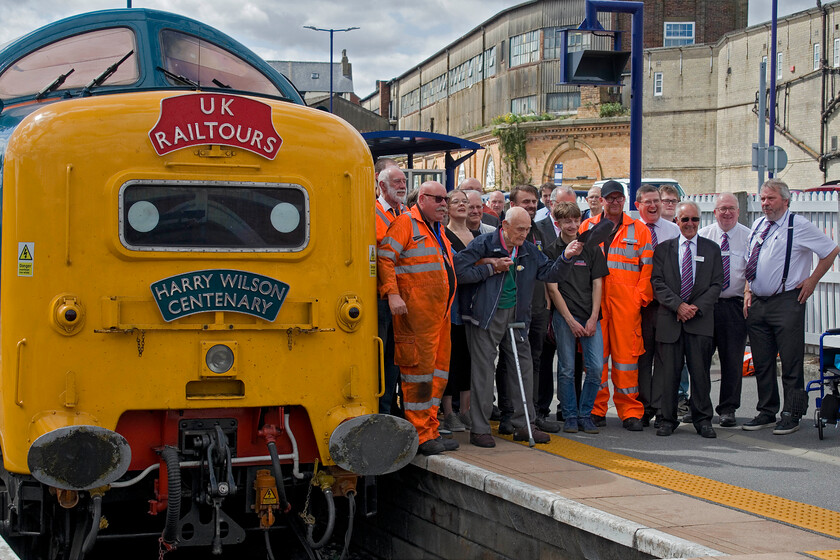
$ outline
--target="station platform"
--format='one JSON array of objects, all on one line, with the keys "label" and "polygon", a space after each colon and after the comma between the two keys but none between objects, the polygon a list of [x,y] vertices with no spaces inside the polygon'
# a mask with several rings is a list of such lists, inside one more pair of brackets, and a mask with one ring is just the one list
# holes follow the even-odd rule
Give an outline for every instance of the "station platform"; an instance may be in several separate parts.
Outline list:
[{"label": "station platform", "polygon": [[840,559],[840,512],[713,480],[586,444],[567,434],[552,435],[551,442],[534,448],[495,433],[496,448],[484,449],[471,445],[466,432],[453,435],[461,445],[459,450],[430,457],[417,456],[412,464],[419,469],[517,505],[546,517],[638,552],[644,557],[665,558],[703,558],[727,556],[736,560],[776,560],[802,558]]}]

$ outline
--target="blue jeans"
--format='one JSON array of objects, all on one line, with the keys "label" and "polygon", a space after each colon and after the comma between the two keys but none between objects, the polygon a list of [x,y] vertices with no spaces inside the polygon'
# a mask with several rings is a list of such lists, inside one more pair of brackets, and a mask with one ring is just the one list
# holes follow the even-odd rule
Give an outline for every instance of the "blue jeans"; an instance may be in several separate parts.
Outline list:
[{"label": "blue jeans", "polygon": [[579,403],[578,404],[574,383],[575,349],[576,339],[562,315],[555,310],[552,314],[552,318],[557,347],[558,365],[557,379],[558,393],[558,399],[562,408],[564,419],[589,417],[591,413],[600,385],[603,362],[603,341],[600,322],[597,323],[595,332],[592,336],[579,338],[583,352],[584,365],[586,370]]}]

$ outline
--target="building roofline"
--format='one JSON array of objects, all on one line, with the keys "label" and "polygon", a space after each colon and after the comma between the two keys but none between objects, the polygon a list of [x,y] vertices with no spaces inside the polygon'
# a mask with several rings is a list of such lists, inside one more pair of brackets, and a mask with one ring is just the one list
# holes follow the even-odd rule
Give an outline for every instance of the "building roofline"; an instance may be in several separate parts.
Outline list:
[{"label": "building roofline", "polygon": [[[430,56],[418,63],[414,65],[408,70],[403,73],[388,80],[378,80],[390,84],[403,78],[448,50],[454,45],[462,41],[501,17],[515,10],[534,4],[541,2],[543,0],[527,0],[525,1],[504,9],[492,16],[463,35],[454,40]],[[366,100],[376,94],[377,90],[361,98],[362,101]]]}]

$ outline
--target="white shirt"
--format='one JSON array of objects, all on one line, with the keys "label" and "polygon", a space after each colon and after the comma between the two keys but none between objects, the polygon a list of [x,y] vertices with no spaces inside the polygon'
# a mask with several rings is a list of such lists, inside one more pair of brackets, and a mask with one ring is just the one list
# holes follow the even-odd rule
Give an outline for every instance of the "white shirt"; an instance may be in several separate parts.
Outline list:
[{"label": "white shirt", "polygon": [[534,218],[534,222],[538,221],[549,216],[549,209],[546,205],[542,208],[538,209],[536,213]]},{"label": "white shirt", "polygon": [[689,248],[691,252],[691,261],[692,269],[691,273],[693,282],[696,275],[697,242],[697,236],[696,236],[689,240],[681,234],[679,236],[678,264],[682,276],[682,266],[684,255],[686,249],[685,242],[689,241]]},{"label": "white shirt", "polygon": [[[748,248],[751,229],[737,222],[727,233],[729,244],[730,268],[730,286],[721,292],[720,298],[743,297],[745,284],[745,270],[748,257]],[[704,237],[722,245],[723,235],[723,229],[716,222],[699,230],[698,235]],[[722,252],[722,258],[726,256],[727,252]]]},{"label": "white shirt", "polygon": [[[791,290],[810,276],[813,260],[812,254],[816,254],[820,259],[827,257],[837,246],[837,244],[805,218],[799,215],[794,215],[791,259],[788,276],[784,287],[781,286],[787,243],[789,209],[771,228],[764,240],[763,246],[759,254],[755,279],[750,286],[752,291],[759,297],[768,297],[775,294]],[[750,251],[757,243],[767,223],[766,216],[756,220],[753,225],[750,244],[745,259],[748,263]]]},{"label": "white shirt", "polygon": [[386,213],[391,209],[393,208],[386,200],[381,194],[378,200],[382,206],[385,213]]},{"label": "white shirt", "polygon": [[[661,217],[655,222],[652,223],[657,237],[657,244],[661,243],[667,240],[675,238],[681,235],[679,227],[674,223],[664,219]],[[650,227],[644,219],[642,219],[649,229]]]}]

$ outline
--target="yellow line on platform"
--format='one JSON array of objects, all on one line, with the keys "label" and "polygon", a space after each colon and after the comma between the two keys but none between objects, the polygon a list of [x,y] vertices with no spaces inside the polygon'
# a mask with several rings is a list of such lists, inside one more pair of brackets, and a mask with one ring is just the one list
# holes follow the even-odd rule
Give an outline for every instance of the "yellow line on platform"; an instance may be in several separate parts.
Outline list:
[{"label": "yellow line on platform", "polygon": [[826,550],[824,551],[808,551],[805,553],[824,560],[840,560],[840,550]]},{"label": "yellow line on platform", "polygon": [[[840,513],[830,510],[747,489],[679,471],[660,465],[602,449],[559,436],[552,436],[550,443],[539,445],[538,449],[575,461],[646,483],[786,523],[840,539]],[[840,551],[821,551],[813,554],[827,560],[840,560]],[[496,436],[511,440],[511,436]],[[818,554],[833,554],[824,557]]]}]

